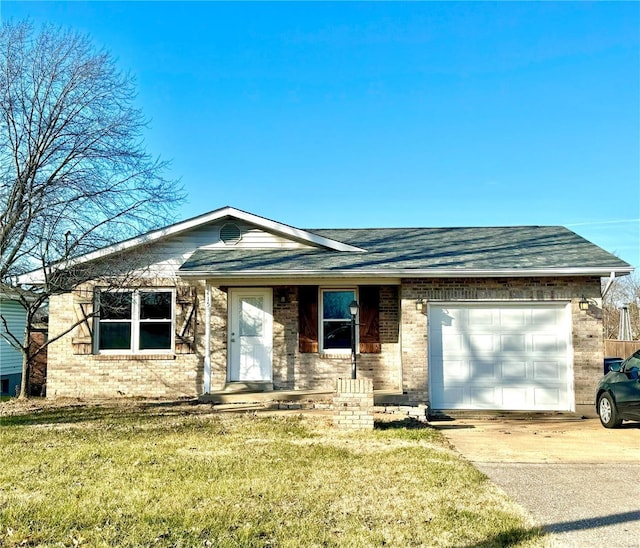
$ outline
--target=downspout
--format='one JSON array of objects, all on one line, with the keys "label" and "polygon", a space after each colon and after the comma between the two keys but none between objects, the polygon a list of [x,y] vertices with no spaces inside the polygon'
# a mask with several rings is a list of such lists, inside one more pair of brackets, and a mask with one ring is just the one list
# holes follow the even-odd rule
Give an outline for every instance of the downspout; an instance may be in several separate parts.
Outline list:
[{"label": "downspout", "polygon": [[211,384],[211,289],[208,281],[205,281],[205,346],[204,365],[203,388],[203,394],[210,394]]},{"label": "downspout", "polygon": [[612,271],[605,287],[603,291],[602,292],[602,298],[603,300],[610,289],[615,279],[615,271]]}]

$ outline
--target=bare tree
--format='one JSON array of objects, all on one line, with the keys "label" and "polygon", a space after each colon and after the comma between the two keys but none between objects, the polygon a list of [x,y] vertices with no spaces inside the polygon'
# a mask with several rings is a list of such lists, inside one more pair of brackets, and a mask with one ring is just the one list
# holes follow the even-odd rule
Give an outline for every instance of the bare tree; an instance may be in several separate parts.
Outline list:
[{"label": "bare tree", "polygon": [[[19,299],[27,312],[27,333],[9,333],[3,318],[5,340],[23,352],[23,381],[21,396],[27,396],[30,321],[49,296],[68,290],[94,275],[90,268],[70,267],[76,257],[167,223],[174,209],[184,198],[178,182],[164,178],[166,163],[150,156],[144,148],[143,135],[146,123],[141,111],[134,106],[135,86],[132,76],[118,70],[111,55],[97,49],[87,37],[72,31],[46,26],[36,31],[30,23],[9,23],[0,27],[0,283]],[[17,276],[41,268],[41,278],[35,287],[16,287]],[[48,341],[56,340],[61,334],[53,334]]]},{"label": "bare tree", "polygon": [[631,330],[634,341],[640,339],[640,279],[636,273],[615,279],[603,301],[604,338],[609,339],[618,339],[620,319],[620,307],[627,306],[631,322]]}]

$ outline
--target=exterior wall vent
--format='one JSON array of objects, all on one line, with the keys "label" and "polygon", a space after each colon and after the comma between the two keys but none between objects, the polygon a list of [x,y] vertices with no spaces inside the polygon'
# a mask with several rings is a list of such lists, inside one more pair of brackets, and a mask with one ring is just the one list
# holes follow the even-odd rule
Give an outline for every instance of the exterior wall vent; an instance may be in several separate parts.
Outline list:
[{"label": "exterior wall vent", "polygon": [[227,245],[234,245],[238,243],[241,239],[241,232],[239,228],[236,224],[232,223],[226,223],[221,227],[220,232],[220,239]]}]

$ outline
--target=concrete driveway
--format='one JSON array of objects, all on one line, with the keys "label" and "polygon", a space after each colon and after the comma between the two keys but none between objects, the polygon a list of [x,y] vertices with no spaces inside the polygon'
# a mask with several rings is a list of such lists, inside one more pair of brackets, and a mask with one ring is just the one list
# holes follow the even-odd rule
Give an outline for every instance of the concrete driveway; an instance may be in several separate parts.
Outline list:
[{"label": "concrete driveway", "polygon": [[530,513],[534,521],[550,533],[549,540],[553,546],[588,547],[593,546],[640,547],[640,423],[625,423],[621,429],[605,430],[596,419],[582,419],[563,416],[520,419],[459,419],[451,421],[430,421],[434,427],[441,430],[455,448]]}]

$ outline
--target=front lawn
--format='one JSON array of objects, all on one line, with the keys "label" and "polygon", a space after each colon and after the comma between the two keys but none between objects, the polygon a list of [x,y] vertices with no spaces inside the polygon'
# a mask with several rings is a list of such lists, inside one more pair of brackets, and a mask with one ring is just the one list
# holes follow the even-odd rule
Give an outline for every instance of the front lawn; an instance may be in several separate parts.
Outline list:
[{"label": "front lawn", "polygon": [[380,546],[542,546],[542,534],[526,522],[519,510],[480,473],[450,450],[437,431],[425,426],[402,420],[378,422],[375,430],[355,433],[335,430],[327,416],[219,413],[209,405],[177,404],[136,404],[63,407],[28,413],[7,414],[8,402],[0,410],[0,546],[213,546],[217,547]]}]

